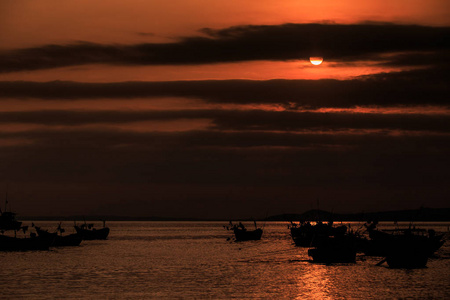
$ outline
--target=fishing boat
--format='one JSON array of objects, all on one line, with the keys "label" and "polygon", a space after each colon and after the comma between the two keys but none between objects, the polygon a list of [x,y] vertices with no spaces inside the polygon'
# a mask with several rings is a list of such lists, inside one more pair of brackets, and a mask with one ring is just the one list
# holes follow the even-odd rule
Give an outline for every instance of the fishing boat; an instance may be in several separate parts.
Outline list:
[{"label": "fishing boat", "polygon": [[236,228],[235,230],[234,228],[234,232],[236,240],[237,241],[243,241],[256,240],[260,240],[262,236],[263,230],[260,228],[258,228],[254,230],[248,231],[248,230]]},{"label": "fishing boat", "polygon": [[407,228],[401,229],[401,228],[386,230],[380,230],[376,228],[377,224],[377,221],[366,224],[366,226],[370,239],[367,243],[364,251],[366,255],[375,256],[387,256],[388,252],[392,249],[393,245],[401,246],[401,244],[396,242],[399,240],[406,243],[406,245],[412,245],[416,248],[420,246],[420,252],[424,251],[428,257],[432,256],[444,243],[444,234],[438,234],[432,229],[428,230],[424,229],[417,229],[411,225]]},{"label": "fishing boat", "polygon": [[77,233],[81,236],[82,240],[104,240],[108,237],[110,230],[109,228],[105,226],[105,221],[103,221],[103,228],[99,229],[94,228],[94,224],[87,224],[85,223],[79,226],[75,225],[74,227]]},{"label": "fishing boat", "polygon": [[76,233],[77,234],[62,235],[63,231],[64,233],[64,228],[63,230],[59,224],[57,231],[57,232],[52,233],[47,230],[43,230],[39,227],[35,226],[35,229],[39,237],[46,239],[54,240],[53,244],[52,245],[53,247],[72,246],[79,246],[82,240],[81,236],[80,235]]},{"label": "fishing boat", "polygon": [[262,228],[258,228],[256,224],[256,220],[255,222],[254,220],[255,230],[248,230],[240,221],[238,225],[233,224],[230,220],[230,227],[227,227],[228,230],[233,230],[235,236],[235,240],[237,241],[241,241],[260,240],[261,238],[263,233],[263,229]]},{"label": "fishing boat", "polygon": [[[53,243],[54,239],[44,239],[37,237],[35,233],[31,233],[29,237],[17,237],[17,233],[21,231],[25,234],[28,230],[28,226],[22,226],[22,222],[16,220],[16,213],[7,210],[8,199],[6,193],[5,208],[3,212],[0,208],[0,251],[17,251],[40,250],[48,250],[52,243]],[[14,236],[4,234],[8,231],[14,231]]]}]

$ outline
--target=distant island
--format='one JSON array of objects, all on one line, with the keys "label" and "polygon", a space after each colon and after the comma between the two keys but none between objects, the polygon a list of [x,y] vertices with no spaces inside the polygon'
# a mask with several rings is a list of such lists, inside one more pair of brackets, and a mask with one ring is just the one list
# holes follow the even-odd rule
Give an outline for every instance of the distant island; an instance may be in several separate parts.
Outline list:
[{"label": "distant island", "polygon": [[[337,221],[367,221],[371,220],[386,221],[450,221],[450,208],[421,208],[414,210],[404,210],[377,212],[344,213],[334,213],[322,210],[310,210],[300,214],[283,214],[271,216],[264,218],[257,218],[256,221],[293,221],[308,220],[312,221],[319,220],[326,221],[330,220]],[[194,218],[182,218],[160,217],[151,216],[147,217],[113,216],[100,215],[82,216],[75,216],[24,216],[19,219],[24,220],[44,220],[67,221],[81,220],[92,221],[104,220],[113,221],[229,221],[224,219]],[[249,218],[241,220],[251,220]]]}]

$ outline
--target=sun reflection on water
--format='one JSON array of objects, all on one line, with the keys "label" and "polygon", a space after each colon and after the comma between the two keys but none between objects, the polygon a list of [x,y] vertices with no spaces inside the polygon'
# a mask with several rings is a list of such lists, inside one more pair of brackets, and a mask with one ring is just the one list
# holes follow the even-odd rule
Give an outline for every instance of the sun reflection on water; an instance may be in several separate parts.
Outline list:
[{"label": "sun reflection on water", "polygon": [[299,276],[297,283],[298,293],[296,299],[305,299],[305,297],[309,299],[333,299],[330,293],[330,282],[328,277],[328,273],[327,266],[318,264],[311,264],[311,267],[308,272],[302,272]]}]

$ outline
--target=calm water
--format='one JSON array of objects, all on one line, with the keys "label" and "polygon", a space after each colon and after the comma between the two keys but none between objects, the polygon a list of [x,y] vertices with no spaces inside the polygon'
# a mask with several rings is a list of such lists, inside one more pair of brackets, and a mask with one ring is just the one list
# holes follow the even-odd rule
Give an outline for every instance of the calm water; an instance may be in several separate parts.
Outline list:
[{"label": "calm water", "polygon": [[[229,298],[244,299],[375,299],[409,298],[450,299],[450,240],[441,248],[435,258],[430,259],[426,269],[398,270],[374,266],[381,259],[359,256],[356,264],[326,266],[308,262],[307,249],[294,247],[285,223],[275,222],[265,224],[263,240],[237,243],[226,240],[232,234],[223,229],[224,222],[108,222],[111,231],[110,238],[105,241],[83,241],[81,247],[54,248],[48,251],[23,252],[19,253],[7,252],[0,253],[0,299],[19,298],[46,299],[55,298],[100,299],[111,298],[150,299],[169,299],[192,298],[225,299]],[[426,223],[416,225],[447,232],[449,223]],[[57,222],[34,222],[43,227],[55,229]],[[67,222],[68,233],[71,224]]]}]

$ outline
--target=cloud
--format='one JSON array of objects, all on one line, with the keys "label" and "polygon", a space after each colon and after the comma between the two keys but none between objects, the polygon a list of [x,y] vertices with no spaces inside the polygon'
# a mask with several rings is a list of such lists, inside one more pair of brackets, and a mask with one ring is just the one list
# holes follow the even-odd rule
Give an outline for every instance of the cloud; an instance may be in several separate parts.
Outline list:
[{"label": "cloud", "polygon": [[395,52],[416,51],[439,51],[448,50],[450,46],[450,27],[432,27],[409,25],[381,24],[361,24],[349,25],[327,24],[284,24],[282,25],[253,25],[239,26],[216,30],[208,28],[201,30],[206,36],[181,38],[178,42],[165,44],[105,45],[86,42],[68,45],[46,45],[39,47],[6,51],[0,52],[0,72],[9,72],[44,69],[88,64],[137,65],[158,65],[203,64],[260,60],[280,60],[307,59],[311,56],[323,56],[330,60],[343,61],[351,61],[369,58],[373,59],[379,54]]},{"label": "cloud", "polygon": [[[401,189],[432,187],[439,189],[442,198],[449,194],[447,185],[450,142],[449,136],[435,135],[421,136],[413,135],[400,137],[382,134],[355,135],[351,134],[310,134],[196,131],[184,133],[137,133],[97,130],[43,130],[8,134],[1,133],[0,138],[12,137],[33,140],[32,144],[2,147],[0,158],[4,163],[0,165],[0,180],[20,183],[23,187],[28,182],[78,184],[85,185],[107,183],[112,186],[118,184],[191,185],[205,188],[217,185],[268,187],[283,187],[315,188],[317,192],[325,187],[343,189],[350,188],[387,187],[391,185]],[[175,194],[182,197],[184,189]]]},{"label": "cloud", "polygon": [[449,105],[449,74],[447,67],[424,69],[394,73],[384,73],[347,80],[324,79],[320,80],[276,80],[260,81],[244,80],[147,82],[90,83],[57,81],[49,82],[38,82],[8,81],[0,82],[0,99],[7,99],[12,98],[25,99],[30,98],[59,100],[63,101],[81,99],[117,99],[179,97],[201,99],[209,103],[258,104],[281,104],[287,108],[298,107],[349,107],[371,105],[389,106],[404,105]]},{"label": "cloud", "polygon": [[[129,123],[147,121],[166,121],[206,119],[211,121],[211,130],[260,131],[290,131],[294,132],[303,130],[314,131],[361,130],[416,131],[450,133],[450,118],[448,114],[433,114],[429,115],[417,113],[402,114],[398,113],[383,114],[377,113],[338,112],[330,113],[285,111],[239,110],[190,109],[188,110],[124,111],[80,111],[54,110],[32,111],[0,112],[0,124],[8,124],[12,123],[31,124],[50,126],[73,126],[97,124],[112,124],[119,125]],[[147,130],[152,130],[151,126]]]},{"label": "cloud", "polygon": [[[292,202],[287,211],[298,209],[299,202],[314,201],[318,196],[330,198],[330,204],[352,211],[359,202],[364,200],[363,208],[370,201],[386,200],[384,210],[394,204],[412,207],[421,205],[423,201],[432,206],[445,206],[450,191],[448,185],[450,140],[448,135],[437,134],[396,136],[382,133],[354,134],[304,134],[244,131],[240,132],[202,131],[180,132],[158,132],[144,133],[108,130],[51,129],[8,133],[0,132],[0,139],[13,138],[32,141],[24,144],[3,146],[0,152],[0,180],[28,190],[33,186],[37,186],[26,204],[51,202],[84,207],[88,207],[90,203],[101,203],[107,205],[114,201],[134,199],[144,199],[152,213],[172,204],[165,212],[169,216],[174,203],[186,206],[182,216],[196,215],[196,209],[188,205],[192,199],[215,206],[220,205],[216,199],[223,199],[228,190],[236,192],[229,197],[238,203],[242,202],[241,213],[250,214],[255,212],[254,207],[264,206],[264,211],[288,200]],[[219,215],[223,216],[236,209],[225,205]],[[399,198],[405,198],[405,202],[399,204]],[[121,214],[120,209],[110,213]]]},{"label": "cloud", "polygon": [[200,148],[209,149],[214,147],[231,149],[236,148],[281,147],[290,147],[304,149],[323,148],[326,152],[340,150],[339,148],[330,148],[330,146],[341,147],[345,150],[355,147],[373,149],[385,149],[381,152],[391,152],[395,149],[405,153],[420,152],[427,149],[433,149],[437,146],[442,146],[441,151],[447,151],[450,145],[450,140],[448,135],[429,133],[425,135],[414,134],[398,135],[393,135],[383,132],[356,134],[350,132],[338,134],[331,132],[326,133],[308,132],[300,134],[291,132],[267,132],[249,131],[229,132],[213,130],[196,130],[184,132],[134,132],[119,130],[92,129],[86,130],[76,128],[75,129],[35,130],[9,133],[0,131],[0,139],[14,138],[34,141],[32,146],[44,149],[48,148],[71,149],[105,149],[123,146],[124,148],[137,149],[196,149]]},{"label": "cloud", "polygon": [[388,55],[373,57],[374,61],[379,61],[377,65],[392,67],[411,67],[411,66],[423,68],[434,69],[438,70],[448,69],[450,65],[450,51],[443,50],[439,51],[429,51],[419,52],[417,51],[394,53]]}]

